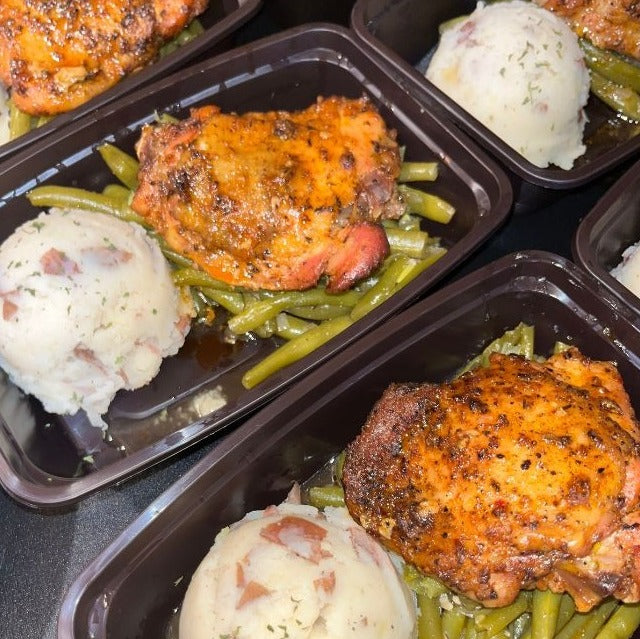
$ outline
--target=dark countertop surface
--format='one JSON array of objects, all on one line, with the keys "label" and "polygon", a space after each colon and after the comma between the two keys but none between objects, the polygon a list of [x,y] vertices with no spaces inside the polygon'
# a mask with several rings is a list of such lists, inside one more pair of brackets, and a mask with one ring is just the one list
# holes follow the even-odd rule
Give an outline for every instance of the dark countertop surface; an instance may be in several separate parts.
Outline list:
[{"label": "dark countertop surface", "polygon": [[[83,569],[158,496],[214,447],[217,441],[210,440],[163,463],[120,486],[109,488],[89,497],[76,506],[65,510],[42,513],[25,508],[0,491],[0,534],[3,541],[0,550],[0,639],[54,639],[57,635],[57,614],[66,591]],[[623,171],[625,167],[577,191],[558,194],[554,201],[530,213],[512,214],[504,227],[451,277],[457,277],[508,253],[526,249],[543,249],[570,258],[571,241],[578,223]],[[240,44],[284,27],[291,26],[283,17],[287,2],[267,1],[264,9],[236,35],[236,42]],[[291,24],[310,18],[343,21],[351,3],[337,2],[324,16],[316,6],[314,15],[294,15]]]}]

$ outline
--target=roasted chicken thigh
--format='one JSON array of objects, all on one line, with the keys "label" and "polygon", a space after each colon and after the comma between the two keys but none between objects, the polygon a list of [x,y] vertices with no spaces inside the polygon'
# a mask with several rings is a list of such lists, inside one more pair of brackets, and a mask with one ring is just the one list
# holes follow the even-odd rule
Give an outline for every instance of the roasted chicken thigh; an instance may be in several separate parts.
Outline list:
[{"label": "roasted chicken thigh", "polygon": [[565,18],[574,31],[580,36],[588,39],[600,48],[613,50],[640,59],[640,6],[636,0],[535,0],[537,4],[556,13]]},{"label": "roasted chicken thigh", "polygon": [[607,595],[631,602],[640,600],[640,432],[620,376],[614,364],[590,360],[574,348],[538,363],[515,356],[492,354],[489,365],[442,384],[394,384],[386,390],[371,413],[360,435],[348,448],[343,476],[347,506],[354,517],[371,533],[427,574],[437,576],[451,588],[489,606],[508,605],[522,588],[544,588],[572,593],[579,610],[588,610]]},{"label": "roasted chicken thigh", "polygon": [[162,45],[175,36],[196,16],[206,9],[207,0],[81,0],[1,0],[0,5],[0,81],[11,90],[12,100],[20,110],[35,116],[60,114],[76,107],[115,84],[123,77],[151,62],[158,54]]},{"label": "roasted chicken thigh", "polygon": [[189,257],[212,276],[230,284],[251,289],[302,290],[313,286],[326,274],[328,291],[344,290],[376,268],[388,254],[388,243],[380,219],[400,216],[404,210],[395,182],[400,170],[400,155],[394,132],[389,130],[369,99],[324,98],[301,112],[253,112],[240,115],[222,112],[215,106],[198,108],[184,121],[144,127],[137,149],[140,160],[139,185],[131,207],[144,216],[174,249]]}]

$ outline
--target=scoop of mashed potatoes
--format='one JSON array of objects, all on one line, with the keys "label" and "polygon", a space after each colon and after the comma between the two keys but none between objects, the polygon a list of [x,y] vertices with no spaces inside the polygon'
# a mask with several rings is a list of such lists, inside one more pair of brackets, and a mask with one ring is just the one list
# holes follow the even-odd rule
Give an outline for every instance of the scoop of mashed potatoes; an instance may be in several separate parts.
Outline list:
[{"label": "scoop of mashed potatoes", "polygon": [[19,227],[0,247],[0,299],[2,306],[0,325],[0,365],[16,385],[39,399],[49,412],[72,415],[82,408],[93,425],[104,426],[102,417],[119,389],[135,389],[148,383],[158,372],[162,359],[177,352],[182,345],[190,326],[191,305],[174,286],[168,265],[158,246],[141,227],[103,214],[74,210],[52,209]]},{"label": "scoop of mashed potatoes", "polygon": [[534,165],[543,168],[553,164],[563,169],[570,169],[586,148],[582,140],[586,117],[584,110],[589,94],[589,74],[576,36],[562,19],[547,10],[528,2],[516,0],[484,6],[480,4],[470,16],[445,30],[427,69],[426,77],[446,94]]},{"label": "scoop of mashed potatoes", "polygon": [[290,639],[334,639],[348,637],[355,639],[409,639],[415,636],[416,616],[414,601],[386,552],[353,521],[345,508],[327,508],[323,514],[311,506],[284,504],[250,514],[244,519],[219,533],[212,548],[195,573],[188,588],[181,611],[179,627],[179,639],[208,639],[227,636],[236,639],[255,639],[259,637],[286,637]]},{"label": "scoop of mashed potatoes", "polygon": [[616,267],[611,270],[611,275],[617,279],[620,283],[632,292],[635,296],[640,297],[640,243],[636,243],[625,250],[622,255],[622,260]]}]

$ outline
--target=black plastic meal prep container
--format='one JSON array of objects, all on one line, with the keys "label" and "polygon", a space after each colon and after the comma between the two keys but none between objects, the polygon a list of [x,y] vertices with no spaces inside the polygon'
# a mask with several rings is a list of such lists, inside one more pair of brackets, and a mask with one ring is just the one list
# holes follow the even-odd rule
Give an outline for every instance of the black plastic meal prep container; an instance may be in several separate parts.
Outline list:
[{"label": "black plastic meal prep container", "polygon": [[640,327],[640,299],[611,275],[610,271],[621,262],[623,251],[640,241],[640,161],[619,178],[587,214],[578,226],[572,242],[572,254],[575,262],[593,276],[619,300],[618,309],[627,314],[634,323]]},{"label": "black plastic meal prep container", "polygon": [[59,639],[106,638],[115,639],[177,637],[166,629],[176,622],[175,610],[179,607],[192,574],[221,528],[243,517],[244,513],[280,503],[295,482],[303,483],[317,473],[357,435],[376,400],[391,382],[442,381],[449,378],[490,342],[523,321],[535,326],[535,352],[548,356],[557,340],[579,347],[588,357],[616,362],[636,410],[640,409],[640,333],[624,318],[614,312],[609,296],[591,277],[566,260],[550,253],[533,252],[509,255],[445,287],[378,327],[303,379],[239,427],[155,501],[79,575],[63,601],[58,626]]},{"label": "black plastic meal prep container", "polygon": [[531,211],[557,196],[553,191],[571,189],[588,183],[635,155],[640,148],[640,138],[637,134],[638,125],[624,121],[592,95],[585,111],[588,118],[584,138],[587,149],[585,154],[577,159],[572,169],[564,170],[554,166],[539,168],[525,159],[424,77],[425,61],[438,45],[440,24],[455,17],[471,13],[476,6],[475,0],[434,0],[426,3],[421,0],[357,0],[352,11],[351,20],[352,27],[368,48],[391,68],[421,101],[430,104],[436,103],[439,112],[464,130],[501,162],[508,170],[514,184],[515,198],[523,211]]},{"label": "black plastic meal prep container", "polygon": [[203,28],[203,33],[189,42],[125,78],[113,87],[98,95],[83,105],[67,113],[57,116],[47,123],[14,140],[0,146],[0,161],[33,144],[45,136],[52,134],[69,124],[141,86],[168,75],[204,55],[227,50],[233,46],[232,34],[244,24],[258,11],[262,4],[262,0],[210,0],[207,9],[197,18]]},{"label": "black plastic meal prep container", "polygon": [[[0,406],[0,483],[18,500],[36,507],[67,505],[99,488],[119,481],[238,421],[320,363],[431,289],[442,278],[466,258],[501,225],[509,212],[512,196],[509,182],[501,169],[461,133],[448,130],[442,122],[425,111],[365,52],[350,31],[338,26],[320,25],[297,28],[221,55],[120,99],[25,151],[0,167],[0,240],[8,236],[17,225],[39,213],[28,202],[24,194],[36,184],[72,185],[99,190],[114,179],[93,148],[105,139],[132,153],[142,123],[153,121],[159,111],[183,117],[195,105],[214,102],[225,111],[237,111],[305,108],[320,95],[338,94],[356,98],[366,93],[377,104],[388,125],[396,129],[409,159],[440,160],[441,172],[431,189],[454,204],[457,211],[450,225],[426,225],[449,250],[446,255],[387,301],[324,346],[248,391],[239,383],[244,370],[275,348],[276,338],[225,343],[218,332],[195,325],[179,354],[164,361],[159,375],[145,388],[117,395],[105,419],[110,426],[105,436],[82,416],[67,417],[46,414],[39,403],[6,384],[14,403]],[[227,403],[217,410],[195,409],[195,400],[220,390]],[[15,402],[25,410],[14,410]]]}]

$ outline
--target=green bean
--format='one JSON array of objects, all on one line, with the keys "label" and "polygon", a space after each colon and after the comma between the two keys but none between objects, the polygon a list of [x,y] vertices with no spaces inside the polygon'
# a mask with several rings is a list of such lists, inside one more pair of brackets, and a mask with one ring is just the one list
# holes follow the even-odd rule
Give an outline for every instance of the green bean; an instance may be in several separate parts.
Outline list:
[{"label": "green bean", "polygon": [[313,322],[309,322],[297,317],[291,315],[287,313],[279,313],[276,317],[276,334],[280,337],[284,339],[290,340],[301,335],[316,326]]},{"label": "green bean", "polygon": [[439,604],[437,599],[419,593],[417,596],[418,612],[418,639],[442,639],[442,620],[440,614]]},{"label": "green bean", "polygon": [[594,639],[607,620],[619,605],[618,600],[609,600],[603,602],[587,614],[585,622],[580,628],[578,632],[572,636],[572,639]]},{"label": "green bean", "polygon": [[599,48],[584,38],[580,38],[579,42],[584,55],[585,61],[589,68],[608,80],[617,84],[628,87],[636,92],[640,92],[640,64],[613,52]]},{"label": "green bean", "polygon": [[335,482],[341,483],[346,456],[346,451],[342,450],[335,458],[333,461],[333,474]]},{"label": "green bean", "polygon": [[119,202],[102,194],[74,187],[56,186],[40,186],[31,190],[27,196],[32,205],[39,207],[56,207],[77,209],[109,214],[119,216],[121,212],[121,206]]},{"label": "green bean", "polygon": [[255,328],[254,331],[257,336],[263,339],[269,338],[276,333],[276,323],[274,318],[270,318],[261,325]]},{"label": "green bean", "polygon": [[555,633],[561,598],[561,594],[555,593],[550,590],[534,590],[532,600],[532,609],[531,632],[532,639],[552,639]]},{"label": "green bean", "polygon": [[192,40],[204,31],[204,28],[198,20],[194,20],[174,38],[165,44],[160,50],[160,57],[164,57]]},{"label": "green bean", "polygon": [[498,352],[504,354],[516,354],[524,356],[527,359],[533,359],[534,331],[533,326],[521,323],[513,329],[507,331],[500,337],[491,342],[480,354],[471,360],[459,371],[458,376],[478,366],[487,366],[490,354],[494,352]]},{"label": "green bean", "polygon": [[426,252],[426,256],[422,259],[414,262],[413,266],[408,271],[404,273],[399,283],[400,287],[405,286],[438,260],[447,253],[445,248],[438,246],[431,246]]},{"label": "green bean", "polygon": [[387,228],[386,233],[392,253],[403,253],[411,257],[419,259],[423,257],[426,248],[432,241],[428,233],[420,230],[405,230],[397,228]]},{"label": "green bean", "polygon": [[284,344],[270,354],[246,372],[241,380],[244,387],[250,389],[277,371],[297,361],[322,345],[346,329],[352,324],[352,320],[345,316],[326,321]]},{"label": "green bean", "polygon": [[97,149],[103,160],[114,176],[118,179],[128,188],[132,190],[137,189],[138,183],[139,162],[133,157],[112,144],[107,143],[100,145]]},{"label": "green bean", "polygon": [[482,639],[486,636],[486,632],[479,630],[473,618],[468,618],[466,625],[465,623],[464,639]]},{"label": "green bean", "polygon": [[500,632],[505,628],[520,615],[528,609],[530,602],[529,593],[522,591],[518,596],[514,602],[508,605],[498,608],[490,609],[484,609],[476,615],[475,619],[477,627],[486,632],[487,637],[492,637]]},{"label": "green bean", "polygon": [[382,273],[377,283],[365,293],[351,311],[351,316],[354,320],[359,319],[391,297],[394,293],[414,279],[446,253],[446,249],[438,247],[430,251],[430,255],[421,260],[414,260],[405,255],[399,254],[394,255],[390,264]]},{"label": "green bean", "polygon": [[231,287],[227,284],[214,278],[207,273],[192,267],[184,267],[173,272],[173,277],[174,283],[178,286],[190,286],[203,287],[222,290],[231,290]]},{"label": "green bean", "polygon": [[531,624],[532,614],[529,612],[525,612],[512,621],[509,627],[510,635],[512,639],[522,639],[526,636],[531,637]]},{"label": "green bean", "polygon": [[9,135],[11,140],[15,139],[28,132],[32,129],[32,117],[28,114],[22,111],[15,106],[15,104],[10,97],[8,101],[9,105]]},{"label": "green bean", "polygon": [[326,507],[344,507],[345,503],[344,498],[344,491],[341,486],[330,484],[331,485],[319,486],[314,486],[309,489],[308,493],[309,503],[317,508],[322,509]]},{"label": "green bean", "polygon": [[165,258],[179,268],[193,268],[193,262],[182,254],[169,248],[164,239],[156,234],[150,232],[149,235],[159,244]]},{"label": "green bean", "polygon": [[215,317],[215,312],[211,307],[211,305],[202,292],[198,290],[191,289],[191,294],[197,319],[202,322],[209,324],[212,322]]},{"label": "green bean", "polygon": [[35,124],[35,127],[38,128],[46,124],[52,120],[54,116],[51,116],[45,115],[43,116],[39,116]]},{"label": "green bean", "polygon": [[377,307],[391,296],[398,288],[398,283],[406,272],[410,271],[415,262],[408,257],[403,255],[396,255],[389,260],[389,264],[381,275],[378,283],[363,295],[356,305],[352,308],[350,316],[354,320],[359,319]]},{"label": "green bean", "polygon": [[617,84],[605,78],[598,73],[591,71],[591,91],[601,100],[611,108],[627,118],[636,121],[640,121],[640,95],[631,88]]},{"label": "green bean", "polygon": [[433,221],[446,224],[451,220],[455,212],[455,208],[448,202],[436,195],[427,193],[405,185],[399,185],[398,190],[407,205],[409,212],[414,213]]},{"label": "green bean", "polygon": [[404,214],[398,219],[397,223],[397,227],[404,230],[420,230],[420,217],[415,215],[408,214]]},{"label": "green bean", "polygon": [[575,613],[568,621],[560,631],[556,634],[554,639],[572,639],[577,636],[581,628],[586,622],[589,614],[585,613]]},{"label": "green bean", "polygon": [[103,189],[102,194],[108,197],[121,203],[128,203],[129,198],[131,194],[130,189],[118,184],[109,184]]},{"label": "green bean", "polygon": [[587,613],[575,613],[560,631],[556,634],[554,639],[594,639],[599,631],[618,604],[617,600],[608,600],[603,602]]},{"label": "green bean", "polygon": [[400,172],[398,178],[397,177],[398,182],[432,181],[437,180],[439,167],[437,162],[408,162],[406,161],[402,163]]},{"label": "green bean", "polygon": [[236,314],[240,312],[244,309],[244,302],[242,294],[237,292],[206,287],[202,287],[202,292],[205,296],[230,312]]},{"label": "green bean", "polygon": [[204,32],[204,29],[199,21],[196,19],[191,22],[175,39],[175,42],[180,46],[182,46]]},{"label": "green bean", "polygon": [[635,630],[640,624],[640,603],[633,603],[631,604],[624,604],[618,607],[607,621],[596,636],[596,639],[627,639],[632,636]]},{"label": "green bean", "polygon": [[287,312],[299,318],[310,320],[319,321],[336,317],[349,313],[352,308],[348,306],[323,304],[322,305],[298,307],[294,307],[287,309]]},{"label": "green bean", "polygon": [[404,564],[403,569],[403,577],[406,582],[413,591],[431,598],[436,598],[442,595],[447,595],[451,592],[442,582],[435,578],[422,573],[411,564]]},{"label": "green bean", "polygon": [[355,291],[348,291],[344,293],[334,294],[327,293],[322,287],[305,291],[291,291],[272,295],[246,306],[243,312],[229,319],[228,326],[231,331],[236,334],[243,334],[253,330],[269,319],[275,318],[277,314],[291,307],[311,306],[329,304],[352,307],[360,299],[360,294]]},{"label": "green bean", "polygon": [[565,593],[561,596],[561,600],[556,625],[555,633],[558,633],[574,615],[576,607],[573,597],[567,593]]},{"label": "green bean", "polygon": [[162,58],[172,53],[178,49],[178,43],[172,40],[161,47],[159,53],[159,57]]},{"label": "green bean", "polygon": [[202,34],[205,30],[204,26],[201,23],[198,19],[193,19],[187,29],[195,36]]},{"label": "green bean", "polygon": [[162,124],[174,124],[179,122],[179,119],[165,112],[166,113],[158,114],[156,118],[157,122],[161,123]]},{"label": "green bean", "polygon": [[103,194],[74,187],[46,185],[44,186],[36,187],[27,193],[27,197],[32,205],[39,207],[56,207],[81,210],[111,215],[123,221],[136,223],[148,229],[147,221],[131,209],[125,204],[112,197]]},{"label": "green bean", "polygon": [[570,345],[560,341],[556,341],[554,344],[553,350],[553,354],[558,354],[567,350],[570,348]]},{"label": "green bean", "polygon": [[450,609],[443,610],[442,617],[442,632],[445,639],[461,639],[461,637],[467,617],[459,607],[455,606]]}]

